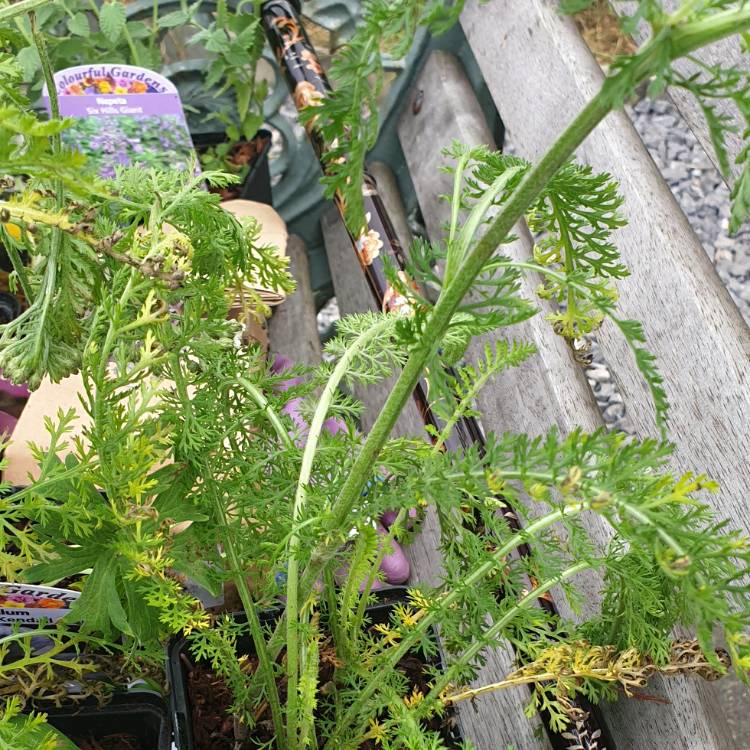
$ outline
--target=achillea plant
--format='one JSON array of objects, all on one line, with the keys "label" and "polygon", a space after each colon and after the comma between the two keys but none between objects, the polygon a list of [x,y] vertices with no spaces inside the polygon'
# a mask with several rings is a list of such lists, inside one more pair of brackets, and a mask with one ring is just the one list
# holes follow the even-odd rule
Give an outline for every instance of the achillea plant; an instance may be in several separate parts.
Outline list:
[{"label": "achillea plant", "polygon": [[[456,144],[452,219],[442,244],[412,247],[411,275],[441,290],[435,303],[394,273],[411,313],[402,317],[374,314],[347,317],[328,348],[331,361],[306,373],[307,380],[284,391],[256,348],[242,344],[237,323],[227,321],[227,289],[253,278],[290,288],[291,282],[271,251],[257,246],[255,227],[238,225],[189,175],[121,170],[112,184],[85,177],[81,160],[60,147],[61,121],[41,123],[13,93],[14,60],[1,63],[0,172],[12,195],[0,202],[1,234],[30,307],[0,336],[0,364],[6,373],[32,384],[80,370],[92,424],[80,437],[70,438],[70,414],[50,423],[51,447],[37,450],[40,478],[0,503],[4,571],[23,580],[50,581],[89,569],[72,616],[85,638],[115,641],[136,659],[156,653],[171,633],[189,632],[195,651],[234,692],[233,712],[250,733],[265,725],[278,749],[354,747],[373,739],[385,747],[439,747],[443,741],[429,722],[459,701],[522,682],[534,687],[531,711],[543,707],[559,730],[580,718],[571,707],[577,694],[596,701],[641,689],[655,672],[716,678],[731,666],[743,677],[749,665],[748,540],[716,517],[701,497],[718,489],[705,475],[671,475],[666,437],[635,441],[618,434],[489,435],[485,452],[446,453],[443,446],[460,416],[473,412],[477,390],[535,353],[532,346],[509,337],[472,364],[461,363],[471,337],[527,319],[537,308],[518,293],[521,274],[534,271],[546,279],[538,294],[565,304],[549,323],[571,340],[595,329],[605,316],[618,324],[653,395],[662,431],[668,406],[640,325],[616,315],[616,280],[626,274],[613,240],[624,220],[616,183],[569,159],[588,133],[644,79],[680,84],[671,64],[715,40],[750,29],[750,6],[715,0],[667,11],[657,2],[641,2],[639,12],[655,32],[640,50],[614,64],[603,88],[537,164]],[[415,585],[388,622],[371,628],[365,611],[390,542],[409,540],[412,509],[433,509],[440,523],[443,572],[437,586]],[[428,441],[388,438],[417,380],[427,370],[441,424]],[[593,570],[603,578],[602,606],[586,621],[564,622],[536,604],[554,587],[578,610],[577,577]],[[215,591],[230,579],[239,591],[248,624],[213,620],[180,583],[187,576]],[[361,405],[341,392],[341,384],[372,382],[400,371],[389,398],[368,436],[355,429]],[[519,667],[494,685],[469,689],[485,650],[512,642]],[[408,685],[399,665],[417,649],[433,654],[436,626],[447,656],[444,670],[427,667],[424,690]],[[524,215],[541,234],[533,260],[521,263],[495,252]],[[351,48],[358,56],[397,16],[377,2],[368,9],[379,18]],[[714,71],[746,117],[747,73]],[[596,543],[582,520],[595,515],[612,529],[609,544]],[[747,217],[747,168],[735,191],[735,224]],[[297,397],[310,429],[299,435],[284,410]],[[252,640],[256,661],[237,660],[235,646],[243,633]],[[43,36],[32,17],[31,26],[45,74],[51,76]],[[43,2],[27,0],[0,10],[0,23]],[[276,627],[264,629],[259,611],[272,604],[281,606]],[[340,118],[333,99],[326,127],[349,127],[349,109]],[[388,509],[396,519],[382,537],[371,526]],[[524,517],[523,534],[505,522],[508,504]],[[714,91],[694,79],[681,81],[702,98]],[[348,427],[331,435],[323,426],[334,415]],[[674,641],[677,627],[695,633],[695,641]],[[323,662],[333,670],[324,684],[319,681]],[[73,455],[59,459],[64,443],[72,442]]]}]

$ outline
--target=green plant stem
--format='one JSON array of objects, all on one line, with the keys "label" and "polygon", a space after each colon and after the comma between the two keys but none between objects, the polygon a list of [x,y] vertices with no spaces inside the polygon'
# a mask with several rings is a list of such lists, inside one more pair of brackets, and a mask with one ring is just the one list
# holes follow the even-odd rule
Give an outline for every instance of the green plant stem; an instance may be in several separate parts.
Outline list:
[{"label": "green plant stem", "polygon": [[328,610],[329,619],[328,623],[334,643],[335,650],[337,654],[348,653],[348,643],[341,627],[339,619],[336,615],[337,610],[336,601],[336,587],[333,568],[330,564],[326,568],[323,574],[323,592]]},{"label": "green plant stem", "polygon": [[6,251],[12,263],[13,269],[17,276],[24,295],[29,305],[33,304],[34,299],[34,295],[29,282],[27,274],[20,255],[17,250],[12,244],[8,243],[6,247]]},{"label": "green plant stem", "polygon": [[[443,336],[458,306],[491,256],[559,169],[614,107],[617,102],[615,94],[624,75],[636,84],[662,66],[664,41],[651,39],[634,58],[634,67],[626,69],[606,80],[603,86],[567,127],[543,157],[522,179],[484,235],[468,255],[452,281],[442,292],[424,328],[420,342],[415,345],[403,369],[360,452],[334,503],[326,531],[332,532],[343,526],[363,488],[377,457],[435,348]],[[682,25],[671,32],[670,58],[675,59],[722,38],[750,28],[750,5],[740,9],[718,13],[706,20]],[[304,579],[306,586],[312,586],[321,568],[334,552],[330,546],[321,549],[309,567]]]},{"label": "green plant stem", "polygon": [[[568,228],[565,222],[561,221],[556,201],[550,197],[553,215],[557,224],[561,240],[564,247],[564,255],[563,259],[565,271],[568,277],[572,275],[575,269],[573,247],[572,242]],[[567,313],[572,321],[575,319],[576,308],[575,291],[569,286],[567,296]]]},{"label": "green plant stem", "polygon": [[272,658],[269,654],[268,646],[265,640],[257,610],[248,586],[242,563],[229,530],[229,519],[216,487],[212,486],[210,490],[214,504],[215,512],[223,530],[222,540],[229,563],[233,581],[236,587],[246,615],[251,635],[258,659],[258,670],[261,674],[265,686],[267,699],[271,710],[276,742],[278,750],[285,750],[284,741],[284,721],[276,681]]},{"label": "green plant stem", "polygon": [[21,0],[21,1],[0,9],[0,22],[4,22],[17,16],[29,13],[42,6],[52,3],[55,0]]},{"label": "green plant stem", "polygon": [[[62,247],[63,237],[62,229],[53,228],[42,288],[40,320],[45,322],[49,315],[55,291],[59,258]],[[52,120],[60,120],[59,103],[51,64],[44,36],[37,26],[36,15],[32,10],[29,14],[30,26],[35,45],[38,52],[43,73],[48,92]],[[53,184],[55,195],[55,205],[57,212],[61,211],[65,203],[64,186],[62,180],[56,179]],[[37,327],[37,335],[34,349],[33,362],[38,365],[43,355],[42,349],[44,340],[41,335],[44,325]],[[61,136],[58,131],[50,137],[53,155],[59,154],[62,149],[62,141]]]},{"label": "green plant stem", "polygon": [[290,437],[287,429],[279,417],[270,405],[268,401],[259,388],[243,377],[239,377],[236,382],[248,393],[258,406],[262,409],[277,435],[286,448],[290,449],[294,449],[294,443]]},{"label": "green plant stem", "polygon": [[[97,427],[106,424],[104,413],[106,403],[104,386],[111,353],[120,332],[117,326],[121,311],[124,311],[129,303],[134,290],[136,273],[135,269],[130,269],[127,283],[120,297],[116,303],[112,314],[104,341],[93,356],[97,358],[96,379],[93,392],[87,389],[91,406],[92,420],[92,426],[89,431],[89,438],[93,444],[97,444],[102,472],[108,476],[110,462],[107,454],[111,451],[108,441],[98,434]],[[90,341],[86,349],[90,349]],[[114,502],[112,497],[109,502]]]},{"label": "green plant stem", "polygon": [[729,36],[742,33],[750,28],[750,8],[743,2],[743,7],[736,9],[729,9],[717,12],[708,18],[683,24],[674,28],[672,35],[672,44],[670,52],[670,56],[673,60],[686,56],[695,51]]},{"label": "green plant stem", "polygon": [[149,42],[149,47],[153,52],[156,48],[159,28],[158,26],[159,16],[159,0],[153,0],[152,9],[152,20],[150,37]]},{"label": "green plant stem", "polygon": [[[566,161],[585,138],[610,110],[607,98],[600,92],[571,123],[548,153],[524,178],[481,240],[469,254],[448,287],[444,288],[418,342],[413,349],[379,416],[373,426],[334,504],[328,526],[331,531],[342,527],[362,490],[373,465],[426,364],[444,333],[456,309],[490,256],[555,173]],[[331,551],[325,549],[321,555],[323,563]]]},{"label": "green plant stem", "polygon": [[297,686],[299,677],[299,600],[298,595],[299,573],[299,534],[298,525],[307,500],[307,488],[311,478],[313,463],[324,422],[341,380],[345,377],[352,362],[363,348],[393,325],[392,319],[385,319],[367,330],[350,345],[337,363],[322,392],[307,434],[295,496],[289,545],[286,595],[287,675],[289,687],[287,701],[287,741],[289,750],[296,750],[298,742],[297,722],[298,716]]},{"label": "green plant stem", "polygon": [[[463,174],[468,162],[468,154],[464,154],[459,159],[455,167],[453,193],[451,204],[451,218],[447,243],[448,247],[452,247],[458,227],[459,216],[461,205],[461,189],[463,182]],[[448,252],[443,277],[444,283],[451,279],[453,271],[453,260],[455,253]]]},{"label": "green plant stem", "polygon": [[453,675],[465,666],[470,664],[475,657],[490,643],[499,639],[505,629],[519,613],[521,609],[526,608],[555,586],[576,575],[592,568],[593,564],[589,561],[581,561],[568,567],[557,576],[542,583],[522,598],[506,613],[500,618],[484,633],[482,638],[474,641],[449,668],[435,682],[425,700],[427,702],[436,699],[450,683]]},{"label": "green plant stem", "polygon": [[[587,495],[594,497],[609,497],[608,502],[602,503],[600,507],[589,503],[589,508],[599,509],[611,505],[640,523],[655,528],[663,542],[679,557],[684,557],[687,551],[667,532],[655,523],[644,510],[615,495],[611,495],[607,489],[590,482],[586,482]],[[554,474],[542,472],[501,470],[498,477],[504,480],[518,480],[522,481],[531,480],[550,485],[554,485],[556,481]],[[527,530],[532,528],[533,524],[528,526]]]}]

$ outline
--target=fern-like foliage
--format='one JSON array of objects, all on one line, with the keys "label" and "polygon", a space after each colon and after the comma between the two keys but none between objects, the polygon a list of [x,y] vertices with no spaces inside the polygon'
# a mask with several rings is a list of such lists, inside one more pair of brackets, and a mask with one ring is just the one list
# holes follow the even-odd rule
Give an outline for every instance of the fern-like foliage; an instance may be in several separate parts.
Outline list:
[{"label": "fern-like foliage", "polygon": [[429,373],[430,393],[434,413],[442,423],[441,429],[437,430],[431,425],[428,429],[436,439],[438,446],[442,445],[462,418],[481,418],[475,403],[476,396],[492,379],[504,370],[519,366],[537,351],[533,344],[523,342],[499,340],[491,344],[485,344],[482,357],[471,363],[460,366],[440,377],[434,377],[432,368]]},{"label": "fern-like foliage", "polygon": [[[545,710],[559,731],[577,718],[570,699],[581,694],[597,702],[655,673],[717,676],[728,667],[722,645],[741,676],[749,666],[748,541],[714,516],[701,497],[716,487],[705,476],[670,474],[671,445],[599,432],[486,435],[486,445],[451,454],[442,450],[456,423],[476,411],[477,392],[533,354],[533,347],[508,336],[469,364],[461,363],[472,337],[524,321],[537,310],[521,293],[522,273],[538,273],[546,280],[539,293],[559,304],[551,323],[570,340],[610,317],[630,343],[661,415],[667,404],[640,325],[617,317],[613,284],[625,274],[611,236],[622,223],[616,184],[585,167],[568,163],[540,189],[527,214],[540,236],[535,258],[520,262],[499,251],[485,262],[465,300],[452,299],[443,337],[425,338],[437,305],[396,269],[387,269],[392,285],[409,301],[402,318],[372,313],[343,320],[323,366],[273,375],[256,345],[242,342],[240,324],[227,319],[228,300],[251,281],[292,289],[284,263],[258,244],[258,225],[237,223],[190,173],[125,170],[107,187],[88,177],[68,189],[69,156],[46,144],[62,125],[40,125],[6,95],[10,141],[0,145],[14,195],[0,203],[0,225],[30,310],[0,336],[0,364],[31,380],[80,369],[88,425],[72,439],[72,412],[49,421],[50,448],[33,447],[40,477],[31,487],[0,497],[1,566],[8,577],[50,583],[69,575],[83,575],[82,594],[43,655],[21,646],[21,665],[12,661],[8,640],[0,639],[0,677],[9,681],[83,668],[84,661],[57,659],[62,650],[83,644],[107,650],[112,639],[135,660],[161,653],[161,643],[177,631],[191,634],[193,652],[234,691],[233,713],[249,727],[271,720],[280,746],[286,729],[298,746],[441,748],[445,741],[435,730],[448,705],[477,692],[463,687],[476,677],[488,650],[513,644],[520,663],[495,690],[522,682],[535,686],[530,710]],[[374,135],[374,96],[361,76],[372,74],[377,92],[380,44],[396,41],[399,55],[420,22],[437,28],[453,18],[461,3],[371,0],[364,25],[342,57],[338,78],[351,81],[316,110],[326,137],[346,132],[332,158],[354,153],[352,164],[338,164],[329,184],[346,177],[351,210],[359,199],[361,156]],[[409,274],[442,296],[464,272],[487,223],[506,206],[533,168],[522,159],[454,143],[452,213],[442,242],[414,244]],[[331,390],[376,382],[406,365],[416,371],[427,362],[433,406],[444,425],[427,439],[385,439],[397,415],[391,398],[376,447],[356,429],[361,404]],[[429,508],[436,513],[443,564],[432,583],[414,587],[388,618],[367,616],[370,591],[391,541],[409,541]],[[187,577],[216,593],[231,580],[237,587],[249,623],[212,619],[182,584]],[[638,12],[655,26],[716,14],[724,2],[688,3],[680,20],[645,0]],[[592,570],[602,577],[601,603],[584,599],[577,576]],[[537,603],[552,590],[574,618],[565,621]],[[107,2],[102,33],[115,37],[121,5]],[[280,624],[263,628],[257,611],[281,603]],[[673,643],[673,629],[685,627],[698,635],[694,645]],[[373,522],[387,512],[395,518],[385,537]],[[446,664],[436,667],[435,628],[439,628]],[[346,421],[318,431],[322,419],[334,414]],[[30,172],[22,159],[32,150],[39,158]],[[316,409],[316,429],[298,419]],[[416,686],[406,677],[416,662],[421,675]],[[224,185],[228,178],[211,172],[206,179]],[[258,662],[247,657],[248,633]]]},{"label": "fern-like foliage", "polygon": [[[654,49],[670,29],[719,20],[722,13],[744,7],[744,0],[709,0],[705,2],[678,4],[666,3],[661,0],[640,0],[636,3],[615,2],[615,9],[622,14],[621,23],[624,33],[632,35],[641,24],[649,25],[653,44],[644,46],[639,54],[617,59],[609,72],[609,78],[605,87],[618,107],[630,95],[637,83],[637,68],[646,54],[656,55],[659,65],[650,83],[649,91],[653,96],[669,86],[681,88],[691,93],[702,111],[720,170],[726,180],[731,177],[732,166],[725,139],[729,133],[741,132],[745,144],[736,157],[737,175],[731,190],[732,204],[730,231],[736,233],[750,214],[750,69],[745,65],[712,64],[694,55],[688,55],[680,66],[674,66],[669,55],[655,53]],[[589,8],[596,0],[563,0],[560,5],[562,12],[573,13]],[[731,102],[733,107],[720,109],[720,102]]]},{"label": "fern-like foliage", "polygon": [[[628,275],[611,235],[626,223],[620,211],[623,202],[616,183],[608,173],[596,174],[587,166],[568,162],[551,179],[525,214],[530,228],[537,234],[533,260],[517,261],[497,253],[487,261],[466,298],[460,304],[441,343],[440,359],[450,365],[461,359],[472,337],[525,320],[538,310],[520,294],[519,281],[523,273],[538,272],[544,281],[535,291],[540,298],[553,300],[559,308],[547,316],[557,333],[572,343],[597,329],[605,318],[613,321],[627,342],[652,395],[657,423],[663,431],[669,405],[653,355],[645,348],[645,335],[640,322],[619,317],[616,307],[617,291],[613,283]],[[479,238],[483,227],[509,198],[531,166],[526,160],[482,147],[471,147],[455,142],[444,153],[455,161],[445,169],[454,175],[451,216],[443,245],[416,240],[411,249],[407,272],[425,289],[441,292]],[[398,331],[403,340],[412,344],[418,340],[434,303],[393,269],[386,267],[391,284],[410,301],[413,314],[399,323]],[[434,363],[429,367],[432,380],[440,376],[441,367]]]},{"label": "fern-like foliage", "polygon": [[355,382],[366,383],[375,383],[392,374],[405,360],[405,354],[400,342],[394,335],[396,324],[395,318],[376,313],[364,313],[345,317],[339,321],[335,338],[326,343],[325,351],[330,358],[336,360],[344,356],[351,344],[369,330],[378,325],[383,329],[371,345],[358,350],[356,355],[350,362],[345,375],[345,382],[352,386]]},{"label": "fern-like foliage", "polygon": [[455,22],[464,4],[464,0],[367,0],[362,5],[362,17],[353,36],[334,58],[330,71],[334,90],[317,105],[302,112],[301,118],[305,123],[314,119],[327,144],[334,144],[325,157],[326,175],[322,180],[328,198],[340,191],[346,206],[346,222],[355,236],[360,235],[365,223],[362,189],[365,155],[374,144],[378,134],[378,98],[382,90],[384,78],[381,53],[386,52],[397,59],[407,53],[420,26],[425,26],[434,33],[444,32]]}]

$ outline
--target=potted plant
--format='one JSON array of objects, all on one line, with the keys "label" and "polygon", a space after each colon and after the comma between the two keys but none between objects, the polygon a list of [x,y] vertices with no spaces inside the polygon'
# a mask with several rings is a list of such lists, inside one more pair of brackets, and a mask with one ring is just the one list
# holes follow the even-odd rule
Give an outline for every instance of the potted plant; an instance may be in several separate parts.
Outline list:
[{"label": "potted plant", "polygon": [[[175,745],[184,749],[229,747],[253,734],[255,740],[272,741],[273,726],[268,716],[255,718],[247,725],[227,719],[233,715],[235,700],[232,689],[233,679],[245,669],[247,660],[252,662],[256,657],[247,629],[243,630],[244,616],[239,614],[218,622],[217,627],[224,632],[228,645],[234,644],[242,666],[240,670],[232,670],[232,662],[218,655],[212,638],[199,637],[191,643],[190,637],[179,637],[169,647],[168,665],[174,711]],[[418,649],[403,658],[399,666],[410,688],[410,694],[425,693],[429,678],[434,670],[442,667],[439,653],[431,641],[426,652]],[[368,626],[373,636],[378,637],[378,630],[386,629],[397,608],[408,604],[407,589],[396,588],[378,590],[374,603],[364,610],[363,627]],[[451,710],[432,720],[432,728],[447,746],[455,747],[461,742]],[[329,684],[336,671],[338,658],[334,650],[329,646],[321,652],[320,684]],[[263,612],[260,619],[269,628],[278,621],[280,609]],[[316,726],[320,728],[326,724],[325,707],[321,706],[316,713]],[[375,728],[370,739],[377,741],[379,729]],[[258,728],[257,733],[252,731],[253,721]]]},{"label": "potted plant", "polygon": [[[47,35],[50,63],[54,71],[81,64],[105,63],[125,63],[146,67],[163,73],[174,80],[185,102],[190,132],[204,168],[208,170],[222,169],[239,177],[239,183],[221,188],[225,198],[242,198],[271,203],[268,161],[271,133],[263,128],[263,106],[268,94],[267,81],[255,76],[263,49],[264,38],[259,19],[259,4],[205,1],[188,5],[177,2],[92,3],[87,0],[74,0],[64,5],[51,3],[38,10],[39,22]],[[44,80],[40,61],[28,24],[22,20],[13,32],[5,31],[5,42],[13,49],[30,96],[39,97]]]},{"label": "potted plant", "polygon": [[[673,476],[666,465],[672,448],[664,439],[633,441],[608,433],[488,436],[486,453],[443,451],[456,424],[491,377],[534,356],[532,347],[508,338],[473,364],[458,365],[472,336],[526,319],[537,310],[519,291],[519,276],[531,270],[546,278],[539,294],[569,302],[551,322],[562,336],[577,337],[609,317],[621,326],[653,395],[660,421],[666,409],[660,380],[637,323],[615,316],[613,283],[622,270],[611,238],[622,222],[613,180],[569,161],[575,147],[615,103],[611,96],[719,35],[750,28],[750,9],[722,4],[719,31],[714,13],[688,5],[653,43],[660,52],[625,60],[602,93],[536,167],[512,156],[454,145],[453,217],[441,246],[415,245],[410,275],[390,275],[404,315],[370,314],[343,318],[321,367],[291,373],[304,378],[287,390],[255,346],[242,343],[239,323],[227,319],[229,290],[252,279],[291,289],[283,262],[256,242],[257,226],[230,217],[192,174],[124,169],[108,184],[87,176],[78,157],[59,148],[60,119],[41,122],[11,99],[0,122],[0,165],[24,179],[13,199],[0,202],[0,233],[30,306],[0,333],[0,366],[5,374],[35,386],[47,372],[57,379],[80,369],[87,425],[73,439],[70,412],[50,421],[50,448],[35,449],[40,476],[0,505],[0,539],[6,568],[22,581],[43,582],[87,571],[80,597],[51,636],[120,649],[141,672],[175,633],[186,637],[193,668],[205,661],[231,691],[231,741],[272,743],[278,747],[443,746],[452,740],[441,730],[451,706],[523,683],[558,731],[574,720],[571,699],[582,695],[595,702],[643,686],[653,674],[692,674],[713,680],[731,665],[742,675],[748,665],[748,542],[718,521],[699,495],[717,489],[704,475]],[[367,611],[389,546],[416,533],[414,510],[434,512],[440,525],[443,569],[436,585],[417,583],[381,618]],[[426,368],[439,421],[426,441],[388,438],[405,401]],[[564,622],[536,604],[554,587],[576,605],[578,576],[593,569],[604,578],[602,605],[584,622]],[[399,370],[397,384],[368,436],[356,431],[357,405],[339,386],[372,382]],[[517,262],[493,252],[523,214],[546,236],[533,263]],[[489,686],[469,687],[485,651],[508,641],[518,650],[518,668]],[[229,580],[236,586],[245,621],[215,617],[192,591],[195,582],[214,592]],[[405,668],[410,656],[435,654],[438,630],[444,666],[424,662],[418,679]],[[604,547],[579,522],[587,514],[601,519],[613,536]],[[520,495],[530,502],[522,534],[505,522],[509,504],[523,514]],[[31,29],[47,79],[52,77],[44,41],[32,13]],[[1,21],[43,0],[27,0],[0,11]],[[379,238],[370,230],[359,247],[376,257]],[[435,304],[419,293],[419,280],[441,289]],[[695,640],[674,641],[677,625],[695,632]],[[392,521],[384,536],[372,524],[388,512]],[[347,429],[325,430],[332,416],[344,421]],[[211,172],[203,177],[221,187],[227,178]],[[302,426],[287,414],[296,399]]]}]

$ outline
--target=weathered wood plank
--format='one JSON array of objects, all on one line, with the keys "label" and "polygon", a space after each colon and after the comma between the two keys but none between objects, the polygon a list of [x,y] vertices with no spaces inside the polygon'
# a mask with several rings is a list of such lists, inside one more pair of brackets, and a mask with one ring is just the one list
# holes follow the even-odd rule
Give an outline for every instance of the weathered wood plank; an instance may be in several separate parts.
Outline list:
[{"label": "weathered wood plank", "polygon": [[[540,743],[534,738],[532,725],[522,718],[522,708],[529,695],[524,689],[511,692],[493,694],[479,704],[477,711],[469,704],[459,706],[459,716],[466,738],[471,740],[479,750],[494,750],[510,742],[520,750],[550,747],[546,742]],[[333,209],[324,216],[322,223],[324,237],[338,303],[343,314],[375,309],[371,293],[358,264],[345,230],[337,212]],[[412,567],[412,580],[430,583],[438,582],[441,565],[438,547],[439,530],[434,514],[429,514],[421,533],[406,550]],[[363,429],[370,428],[393,384],[391,380],[357,393],[367,407],[363,422]],[[424,435],[423,423],[414,405],[409,403],[394,431],[395,435]],[[513,656],[506,651],[490,654],[481,682],[486,683],[509,671]]]},{"label": "weathered wood plank", "polygon": [[[671,98],[709,157],[718,170],[719,166],[702,111],[695,99],[690,93],[679,87],[670,87],[668,91]],[[739,66],[747,70],[750,66],[747,54],[743,54],[738,36],[720,41],[697,52],[694,57],[711,66],[721,65],[725,67]],[[743,145],[742,127],[738,131],[727,135],[726,144],[732,167],[732,174],[735,179],[741,171],[740,165],[733,164]],[[742,123],[735,105],[727,101],[719,100],[714,103],[718,114],[731,114],[738,123]],[[675,67],[681,74],[688,74],[695,71],[696,67],[689,62],[682,60],[676,63]],[[635,39],[641,44],[648,36],[648,26],[641,23],[635,33]],[[635,2],[628,2],[623,5],[623,12],[631,13],[638,8]],[[665,5],[669,10],[677,7],[679,0],[667,0]]]},{"label": "weathered wood plank", "polygon": [[[675,464],[680,469],[707,468],[724,486],[714,503],[739,526],[750,527],[744,499],[750,476],[745,450],[750,438],[750,367],[750,333],[628,119],[621,111],[609,116],[580,149],[580,157],[597,169],[610,171],[620,180],[631,225],[618,232],[617,243],[633,275],[621,284],[621,312],[644,322],[651,350],[657,355],[672,406],[670,418],[671,433],[678,443]],[[535,160],[601,85],[602,73],[569,18],[563,18],[553,0],[530,0],[525,4],[496,0],[482,7],[470,0],[462,17],[462,25],[511,138],[520,154]],[[613,733],[624,746],[727,748],[734,745],[713,685],[671,679],[662,689],[673,704],[671,711],[651,703],[638,703],[636,711],[621,701],[608,712]],[[611,326],[605,325],[599,337],[607,360],[611,365],[639,435],[653,434],[653,409],[626,347]]]},{"label": "weathered wood plank", "polygon": [[289,270],[297,282],[297,288],[281,305],[275,308],[268,325],[271,352],[288,357],[298,364],[315,365],[321,361],[322,356],[320,340],[317,329],[315,303],[310,281],[309,268],[305,243],[299,236],[291,235],[288,241],[286,252],[290,262]]},{"label": "weathered wood plank", "polygon": [[[398,133],[430,238],[434,241],[442,237],[442,228],[450,216],[450,205],[438,197],[452,193],[452,176],[439,170],[446,162],[440,151],[455,138],[465,143],[494,145],[491,134],[470,84],[456,58],[438,49],[431,54],[413,90],[424,91],[421,108],[416,115],[410,101],[406,102],[398,126]],[[569,355],[563,342],[551,332],[541,317],[537,317],[513,331],[512,336],[537,342],[543,356],[532,359],[521,369],[488,386],[478,399],[485,427],[498,431],[527,429],[531,434],[545,431],[555,421],[563,431],[574,424],[577,415],[590,429],[600,425],[600,416],[584,375]],[[496,747],[499,737],[515,738],[516,747],[534,747],[533,731],[539,720],[530,721],[523,715],[519,701],[526,699],[522,693],[515,696],[493,696],[493,704],[481,706],[493,720],[480,727],[476,742],[479,749]],[[491,682],[508,671],[513,659],[512,651],[494,654],[493,663],[483,670],[481,677]],[[505,251],[520,257],[527,257],[530,246],[529,234],[519,227],[520,239]],[[485,341],[492,340],[491,335],[471,346],[468,359],[479,355]],[[551,373],[556,371],[568,374],[551,382]],[[533,295],[533,280],[524,289],[527,296]]]}]

